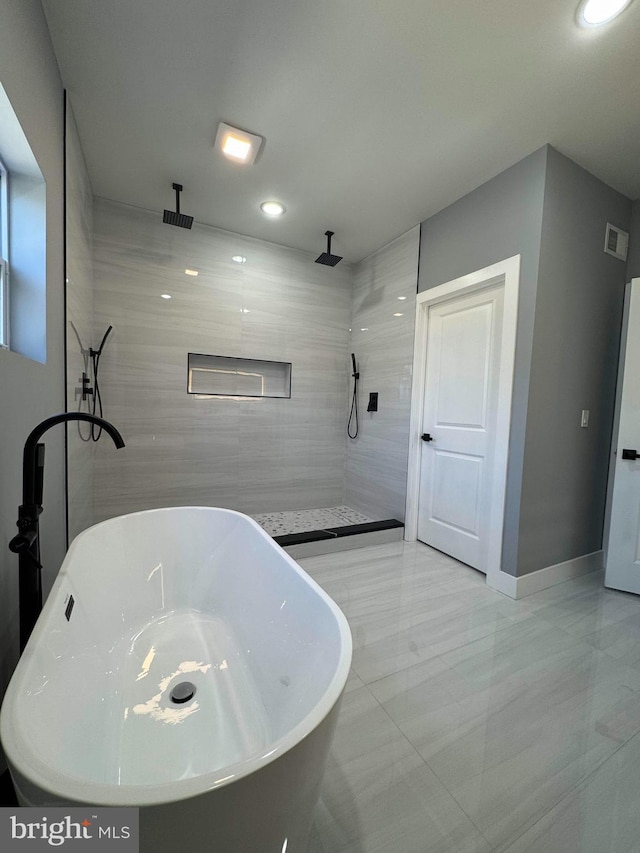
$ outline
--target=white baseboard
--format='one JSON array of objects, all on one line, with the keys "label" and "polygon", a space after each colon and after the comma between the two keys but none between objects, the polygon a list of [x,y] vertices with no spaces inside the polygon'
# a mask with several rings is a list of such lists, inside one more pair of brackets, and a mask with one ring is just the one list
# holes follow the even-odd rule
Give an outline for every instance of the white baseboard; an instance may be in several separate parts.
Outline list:
[{"label": "white baseboard", "polygon": [[488,573],[486,577],[486,584],[491,588],[514,599],[518,598],[517,591],[517,578],[502,571]]},{"label": "white baseboard", "polygon": [[491,578],[487,577],[487,584],[492,588],[515,599],[519,599],[550,587],[603,568],[604,562],[604,553],[601,549],[600,550],[517,577],[512,576],[502,571],[492,574]]}]

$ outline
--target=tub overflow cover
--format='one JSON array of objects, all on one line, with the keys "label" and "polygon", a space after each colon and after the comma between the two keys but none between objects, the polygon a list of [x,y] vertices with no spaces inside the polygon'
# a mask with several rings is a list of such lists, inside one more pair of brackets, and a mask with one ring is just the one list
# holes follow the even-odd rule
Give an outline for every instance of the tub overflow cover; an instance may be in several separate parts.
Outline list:
[{"label": "tub overflow cover", "polygon": [[195,685],[187,680],[178,684],[171,690],[170,697],[171,701],[177,704],[182,704],[187,702],[195,696],[196,689]]}]

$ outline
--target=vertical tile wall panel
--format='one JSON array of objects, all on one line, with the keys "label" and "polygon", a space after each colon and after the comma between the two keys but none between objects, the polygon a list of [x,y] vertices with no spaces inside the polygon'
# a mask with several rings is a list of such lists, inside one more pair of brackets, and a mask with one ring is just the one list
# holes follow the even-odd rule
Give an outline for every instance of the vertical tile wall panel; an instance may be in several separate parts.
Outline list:
[{"label": "vertical tile wall panel", "polygon": [[[357,358],[360,373],[359,394],[360,426],[358,438],[348,441],[347,451],[345,503],[373,519],[394,518],[404,521],[405,511],[408,448],[419,243],[419,225],[355,266],[352,317],[351,347]],[[379,392],[378,412],[366,412],[370,392]]]},{"label": "vertical tile wall panel", "polygon": [[[68,411],[90,411],[90,399],[83,401],[80,391],[83,371],[90,374],[89,348],[99,346],[99,341],[92,339],[93,325],[92,220],[93,216],[93,199],[89,180],[71,107],[67,101],[66,150],[66,285],[67,406]],[[69,541],[93,523],[94,444],[88,424],[73,423],[68,424],[67,463]]]},{"label": "vertical tile wall panel", "polygon": [[[254,513],[342,504],[344,495],[345,437],[352,268],[344,262],[334,269],[314,264],[312,255],[195,223],[191,231],[162,224],[161,215],[98,199],[94,209],[95,334],[102,333],[110,323],[114,328],[100,366],[105,415],[122,431],[127,447],[116,454],[100,444],[96,451],[95,519],[157,506],[199,504],[223,506]],[[188,351],[292,362],[292,399],[197,399],[186,393]],[[185,267],[198,270],[198,277],[185,275]],[[233,255],[245,256],[245,264],[233,263]]]}]

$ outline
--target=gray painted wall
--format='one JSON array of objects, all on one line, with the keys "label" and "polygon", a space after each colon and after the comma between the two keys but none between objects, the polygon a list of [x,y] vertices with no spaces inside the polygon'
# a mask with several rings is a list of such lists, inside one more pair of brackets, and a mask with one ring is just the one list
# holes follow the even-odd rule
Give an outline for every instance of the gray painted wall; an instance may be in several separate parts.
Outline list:
[{"label": "gray painted wall", "polygon": [[503,542],[503,570],[513,574],[517,573],[518,538],[528,394],[542,222],[547,151],[545,146],[445,209],[422,223],[418,290],[423,291],[517,254],[521,255],[518,334],[516,349],[509,462],[507,476],[505,527]]},{"label": "gray painted wall", "polygon": [[[551,147],[548,156],[528,410],[519,539],[518,574],[523,574],[601,549],[625,278],[625,263],[603,252],[607,221],[628,231],[631,202]],[[591,411],[588,429],[580,426],[582,408]]]},{"label": "gray painted wall", "polygon": [[[631,202],[549,146],[546,146],[423,224],[419,287],[424,290],[514,254],[521,254],[520,298],[502,570],[520,575],[597,551],[601,546],[625,270],[625,265],[602,251],[607,220],[628,231]],[[581,409],[590,409],[589,429],[580,428]]]},{"label": "gray painted wall", "polygon": [[[18,559],[8,551],[8,542],[14,534],[17,508],[21,498],[21,460],[24,441],[30,430],[42,419],[64,409],[63,289],[63,91],[41,6],[39,0],[0,0],[0,78],[46,181],[47,363],[39,363],[12,352],[0,351],[0,508],[0,688],[3,694],[18,657]],[[46,440],[45,509],[41,522],[45,593],[49,589],[64,555],[65,543],[63,448],[63,429],[58,427]]]},{"label": "gray painted wall", "polygon": [[640,276],[640,199],[633,202],[631,215],[630,228],[630,239],[629,252],[627,264],[627,280]]}]

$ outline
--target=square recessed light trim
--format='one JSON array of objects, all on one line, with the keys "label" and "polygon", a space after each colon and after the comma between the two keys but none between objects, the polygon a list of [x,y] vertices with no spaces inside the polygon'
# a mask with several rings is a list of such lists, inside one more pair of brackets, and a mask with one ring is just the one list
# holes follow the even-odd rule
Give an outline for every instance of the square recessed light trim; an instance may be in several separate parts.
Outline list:
[{"label": "square recessed light trim", "polygon": [[220,122],[216,136],[215,145],[225,157],[235,162],[245,165],[250,165],[254,163],[264,141],[263,137],[232,126],[224,122]]}]

